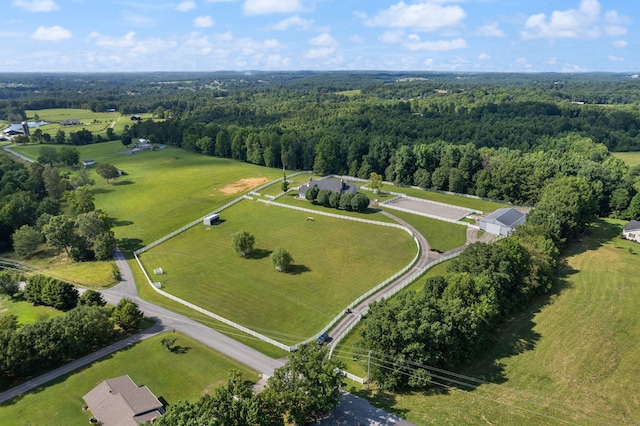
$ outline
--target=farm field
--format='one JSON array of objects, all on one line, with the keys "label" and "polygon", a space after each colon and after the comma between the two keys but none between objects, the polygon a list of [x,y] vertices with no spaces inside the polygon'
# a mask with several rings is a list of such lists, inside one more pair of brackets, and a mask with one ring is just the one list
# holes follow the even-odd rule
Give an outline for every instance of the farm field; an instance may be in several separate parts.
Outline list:
[{"label": "farm field", "polygon": [[[245,200],[220,213],[223,224],[210,227],[198,225],[143,253],[140,257],[152,280],[161,282],[164,290],[217,314],[260,332],[286,344],[294,344],[311,337],[359,296],[404,267],[413,259],[417,251],[415,243],[407,233],[399,229],[319,216],[313,221],[307,221],[307,213]],[[256,235],[255,254],[248,258],[239,257],[231,248],[231,235],[241,229]],[[291,273],[277,272],[271,264],[269,254],[278,247],[285,247],[292,255],[294,260]],[[154,275],[152,270],[161,266],[166,274]]]},{"label": "farm field", "polygon": [[[19,424],[28,425],[84,425],[89,423],[90,412],[81,410],[86,405],[81,397],[103,380],[128,374],[137,385],[146,385],[160,400],[169,404],[173,404],[183,399],[193,402],[215,387],[225,383],[231,370],[241,371],[246,380],[258,381],[258,375],[236,361],[232,360],[186,336],[178,333],[163,333],[108,356],[83,369],[65,376],[22,396],[15,398],[0,406],[0,425],[14,426],[19,418]],[[176,352],[167,351],[161,344],[162,337],[176,337]]]},{"label": "farm field", "polygon": [[626,166],[632,167],[640,164],[640,152],[612,152],[611,154],[615,157],[624,161],[628,165]]},{"label": "farm field", "polygon": [[[81,159],[95,159],[98,163],[107,162],[128,173],[109,185],[93,171],[92,176],[96,181],[94,188],[96,207],[101,209],[115,219],[114,231],[118,239],[126,239],[120,248],[133,251],[199,218],[256,187],[281,176],[282,171],[226,159],[216,158],[187,152],[178,148],[168,147],[151,152],[141,152],[133,155],[125,153],[127,149],[118,141],[77,147],[81,153]],[[31,158],[38,158],[39,145],[17,147],[16,151]],[[95,170],[93,165],[89,170]]]},{"label": "farm field", "polygon": [[373,398],[380,407],[386,408],[417,424],[517,424],[527,425],[570,424],[592,425],[611,424],[634,424],[640,416],[640,382],[636,379],[640,373],[640,349],[637,344],[640,339],[640,316],[636,307],[640,301],[639,245],[619,238],[622,221],[600,220],[592,230],[592,235],[573,243],[566,255],[566,265],[561,269],[559,281],[549,296],[541,298],[530,310],[515,317],[496,333],[495,341],[489,343],[487,350],[476,362],[457,372],[488,382],[473,390],[463,387],[449,389],[439,388],[423,393],[394,394],[383,392],[376,395],[360,393]]},{"label": "farm field", "polygon": [[[40,127],[43,132],[55,136],[58,130],[63,130],[68,137],[69,133],[78,131],[85,129],[90,131],[95,134],[105,135],[107,127],[112,127],[116,134],[120,134],[124,129],[125,125],[131,126],[132,122],[129,115],[122,115],[118,112],[93,112],[87,109],[61,108],[51,108],[53,109],[31,110],[24,110],[29,121],[35,120],[35,114],[41,120],[51,123]],[[66,120],[77,120],[81,123],[78,125],[67,125],[63,126],[58,123]],[[142,119],[152,118],[152,114],[139,114]]]}]

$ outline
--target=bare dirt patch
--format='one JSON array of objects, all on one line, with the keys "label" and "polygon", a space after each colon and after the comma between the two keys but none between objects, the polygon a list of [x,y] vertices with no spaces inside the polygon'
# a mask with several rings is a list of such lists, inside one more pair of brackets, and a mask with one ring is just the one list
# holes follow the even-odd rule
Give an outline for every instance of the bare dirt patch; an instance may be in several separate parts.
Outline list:
[{"label": "bare dirt patch", "polygon": [[270,179],[263,177],[256,177],[254,178],[244,178],[237,181],[233,183],[227,185],[220,189],[220,193],[221,192],[226,195],[231,195],[247,191],[252,189],[262,184],[266,183],[270,181]]}]

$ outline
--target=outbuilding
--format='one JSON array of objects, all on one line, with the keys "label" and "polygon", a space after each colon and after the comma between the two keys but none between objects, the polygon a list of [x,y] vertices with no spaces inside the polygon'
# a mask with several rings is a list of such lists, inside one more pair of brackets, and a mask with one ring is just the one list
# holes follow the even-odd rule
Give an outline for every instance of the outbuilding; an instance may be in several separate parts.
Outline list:
[{"label": "outbuilding", "polygon": [[632,220],[623,226],[623,238],[640,243],[640,221]]},{"label": "outbuilding", "polygon": [[501,208],[480,219],[479,224],[480,229],[486,232],[498,235],[509,235],[514,230],[516,226],[525,222],[526,218],[526,214],[514,208]]},{"label": "outbuilding", "polygon": [[215,224],[219,222],[220,220],[219,214],[213,214],[206,216],[203,220],[203,224],[206,225],[210,226]]}]

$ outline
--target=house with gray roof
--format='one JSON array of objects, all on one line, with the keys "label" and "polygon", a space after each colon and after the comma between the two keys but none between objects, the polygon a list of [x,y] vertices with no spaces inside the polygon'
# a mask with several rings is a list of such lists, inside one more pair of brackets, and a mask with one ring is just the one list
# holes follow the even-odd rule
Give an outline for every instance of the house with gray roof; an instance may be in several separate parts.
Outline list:
[{"label": "house with gray roof", "polygon": [[299,187],[299,198],[305,198],[305,195],[308,189],[312,187],[317,187],[319,190],[326,189],[340,194],[347,193],[357,194],[357,186],[354,184],[345,182],[343,179],[337,180],[327,179],[323,179],[315,180],[310,178],[308,183],[304,184]]},{"label": "house with gray roof", "polygon": [[526,218],[526,214],[514,208],[501,208],[480,219],[479,224],[480,229],[486,232],[499,235],[509,235],[514,230],[516,226],[525,222]]},{"label": "house with gray roof", "polygon": [[128,375],[125,375],[103,381],[85,395],[83,399],[96,420],[105,426],[136,426],[153,420],[164,413],[164,406],[146,386],[138,387]]},{"label": "house with gray roof", "polygon": [[623,238],[640,243],[640,221],[636,220],[632,220],[623,226]]}]

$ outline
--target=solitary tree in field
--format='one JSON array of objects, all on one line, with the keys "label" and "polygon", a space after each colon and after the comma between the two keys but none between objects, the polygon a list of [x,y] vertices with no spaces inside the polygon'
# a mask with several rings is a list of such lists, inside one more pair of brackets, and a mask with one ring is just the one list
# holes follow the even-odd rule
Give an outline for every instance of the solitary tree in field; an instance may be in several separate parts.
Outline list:
[{"label": "solitary tree in field", "polygon": [[110,164],[106,163],[102,163],[97,166],[96,171],[98,175],[106,179],[107,183],[109,183],[114,179],[118,178],[120,175],[117,168]]},{"label": "solitary tree in field", "polygon": [[232,234],[232,245],[234,249],[239,255],[244,256],[252,252],[254,247],[255,241],[255,237],[251,234],[245,231],[240,231]]},{"label": "solitary tree in field", "polygon": [[370,174],[370,178],[368,183],[370,187],[374,194],[378,193],[382,186],[382,176],[379,174],[375,172],[371,172]]},{"label": "solitary tree in field", "polygon": [[286,174],[283,169],[283,180],[281,186],[282,191],[286,193],[288,191],[289,187],[289,182],[287,181]]},{"label": "solitary tree in field", "polygon": [[285,249],[279,246],[271,255],[271,262],[275,269],[282,272],[286,272],[293,261],[293,259],[290,253]]}]

